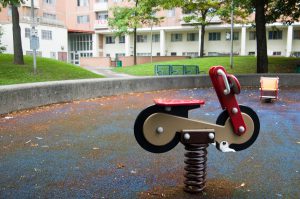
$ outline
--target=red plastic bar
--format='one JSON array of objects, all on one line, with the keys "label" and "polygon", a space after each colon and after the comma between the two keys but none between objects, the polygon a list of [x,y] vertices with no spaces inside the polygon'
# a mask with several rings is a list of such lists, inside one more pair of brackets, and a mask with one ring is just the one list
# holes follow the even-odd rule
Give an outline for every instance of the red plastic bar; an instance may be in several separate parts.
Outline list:
[{"label": "red plastic bar", "polygon": [[155,104],[163,106],[179,106],[196,105],[202,105],[206,102],[202,100],[186,100],[170,99],[154,99]]},{"label": "red plastic bar", "polygon": [[[223,110],[227,110],[228,113],[232,123],[235,134],[240,135],[244,134],[246,131],[246,126],[244,121],[237,101],[235,97],[235,92],[236,92],[240,89],[240,85],[238,81],[235,77],[233,79],[233,75],[228,75],[226,71],[223,66],[214,66],[209,70],[209,74],[213,85],[217,95],[220,103]],[[228,80],[228,76],[231,81],[235,81],[231,83],[231,85],[236,84],[235,88],[231,87],[230,91],[227,95],[226,90],[226,84],[224,81]],[[224,72],[226,76],[226,80],[223,79],[222,75],[220,75],[221,71],[218,74],[218,70],[221,70]]]}]

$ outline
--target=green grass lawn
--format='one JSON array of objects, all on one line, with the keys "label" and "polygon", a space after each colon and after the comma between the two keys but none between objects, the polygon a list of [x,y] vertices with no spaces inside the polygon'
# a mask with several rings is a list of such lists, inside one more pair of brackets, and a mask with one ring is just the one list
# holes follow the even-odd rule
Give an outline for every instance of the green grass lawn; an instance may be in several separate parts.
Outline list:
[{"label": "green grass lawn", "polygon": [[[139,76],[154,76],[154,64],[168,64],[191,65],[199,65],[201,71],[205,71],[206,74],[211,66],[220,65],[224,66],[229,73],[237,74],[256,73],[256,57],[252,56],[238,56],[234,58],[234,66],[232,70],[230,67],[230,57],[213,57],[197,58],[181,60],[164,62],[150,63],[133,66],[120,68],[115,68],[114,71],[117,72],[129,74]],[[300,58],[278,57],[269,57],[269,73],[292,73],[296,71],[296,62]]]},{"label": "green grass lawn", "polygon": [[37,73],[35,76],[33,73],[33,60],[32,56],[24,56],[25,65],[16,65],[12,64],[13,62],[13,55],[9,54],[0,54],[0,85],[5,85],[22,83],[39,82],[49,81],[64,80],[76,79],[97,78],[104,77],[99,75],[98,75],[86,70],[74,65],[59,61],[51,59],[37,57]]}]

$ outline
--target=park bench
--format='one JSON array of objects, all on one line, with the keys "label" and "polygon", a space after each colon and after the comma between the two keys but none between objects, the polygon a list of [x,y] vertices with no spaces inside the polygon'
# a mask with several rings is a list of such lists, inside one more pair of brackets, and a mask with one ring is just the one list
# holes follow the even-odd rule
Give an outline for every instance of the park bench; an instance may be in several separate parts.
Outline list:
[{"label": "park bench", "polygon": [[198,65],[155,65],[155,69],[154,73],[156,76],[167,75],[189,75],[198,74],[203,72],[204,74],[204,71],[200,71]]}]

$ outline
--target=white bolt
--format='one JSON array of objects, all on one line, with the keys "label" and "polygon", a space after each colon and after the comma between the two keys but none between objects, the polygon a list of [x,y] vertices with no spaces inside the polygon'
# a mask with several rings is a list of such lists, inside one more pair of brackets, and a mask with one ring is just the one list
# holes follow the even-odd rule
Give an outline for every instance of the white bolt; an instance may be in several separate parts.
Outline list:
[{"label": "white bolt", "polygon": [[215,138],[213,137],[215,137],[213,133],[209,133],[208,136],[211,140]]},{"label": "white bolt", "polygon": [[245,128],[242,126],[239,127],[239,132],[242,133],[245,131]]},{"label": "white bolt", "polygon": [[226,89],[225,88],[224,93],[225,95],[229,94],[228,90]]},{"label": "white bolt", "polygon": [[238,114],[238,109],[234,107],[233,109],[232,107],[232,113],[236,114],[237,112]]},{"label": "white bolt", "polygon": [[155,130],[158,131],[156,132],[160,134],[164,132],[164,131],[163,127],[159,127]]},{"label": "white bolt", "polygon": [[166,108],[165,106],[165,111],[169,111],[167,112],[171,111],[171,107],[167,106]]},{"label": "white bolt", "polygon": [[186,133],[184,135],[184,139],[187,140],[191,139],[190,138],[190,134]]}]

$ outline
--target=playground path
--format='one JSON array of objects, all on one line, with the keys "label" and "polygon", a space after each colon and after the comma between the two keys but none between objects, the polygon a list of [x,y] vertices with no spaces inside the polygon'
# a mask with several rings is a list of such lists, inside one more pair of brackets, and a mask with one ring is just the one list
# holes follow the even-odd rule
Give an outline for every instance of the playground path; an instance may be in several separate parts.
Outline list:
[{"label": "playground path", "polygon": [[187,89],[127,94],[46,106],[7,115],[0,116],[0,198],[131,198],[178,198],[182,199],[199,198],[300,198],[300,98],[299,89],[280,90],[278,101],[273,103],[260,103],[258,89],[245,89],[237,96],[239,103],[252,107],[257,113],[261,122],[261,131],[257,140],[251,147],[244,151],[235,153],[222,153],[216,150],[214,146],[208,147],[207,177],[207,187],[203,195],[189,195],[182,190],[184,178],[184,147],[180,144],[169,152],[162,154],[154,154],[144,151],[137,143],[133,134],[133,126],[135,119],[141,110],[153,103],[152,98],[202,99],[206,101],[205,105],[190,112],[191,118],[214,122],[221,111],[219,103],[213,89]]},{"label": "playground path", "polygon": [[81,67],[92,72],[96,74],[99,74],[109,78],[125,78],[132,77],[130,78],[136,77],[131,75],[121,73],[117,73],[112,71],[113,68],[111,67],[103,67],[87,66],[79,66]]}]

